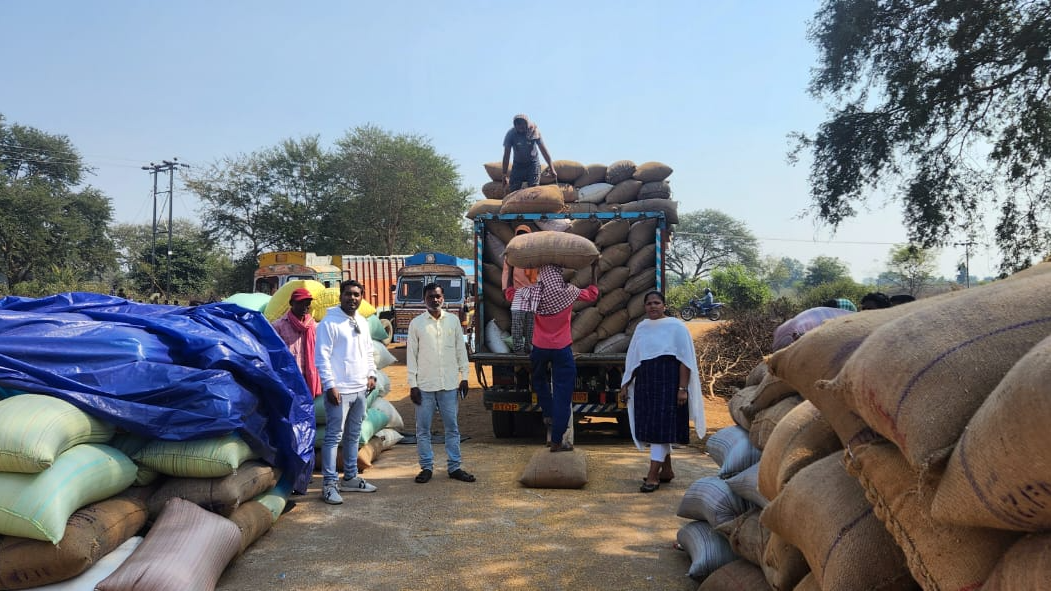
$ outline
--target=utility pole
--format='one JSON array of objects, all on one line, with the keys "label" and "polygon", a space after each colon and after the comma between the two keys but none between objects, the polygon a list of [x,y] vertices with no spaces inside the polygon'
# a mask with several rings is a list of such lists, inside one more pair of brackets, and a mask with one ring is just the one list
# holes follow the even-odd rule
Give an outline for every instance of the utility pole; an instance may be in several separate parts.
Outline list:
[{"label": "utility pole", "polygon": [[970,276],[969,269],[970,247],[976,244],[974,241],[968,240],[970,241],[964,242],[954,243],[954,246],[963,246],[965,249],[965,284],[968,289],[969,287],[969,278]]},{"label": "utility pole", "polygon": [[[171,269],[173,222],[173,202],[174,172],[178,167],[189,168],[189,165],[178,162],[178,157],[171,160],[162,160],[162,164],[156,164],[152,162],[147,166],[141,166],[143,170],[149,171],[153,178],[153,216],[151,254],[152,273],[155,287],[159,287],[157,283],[158,271],[157,267],[156,254],[157,237],[159,232],[158,225],[158,195],[162,193],[167,194],[161,206],[160,213],[163,217],[165,207],[167,207],[168,222],[166,232],[168,237],[166,273],[167,277],[166,281],[165,298],[166,302],[171,299]],[[168,173],[168,191],[158,192],[158,174],[162,172]]]}]

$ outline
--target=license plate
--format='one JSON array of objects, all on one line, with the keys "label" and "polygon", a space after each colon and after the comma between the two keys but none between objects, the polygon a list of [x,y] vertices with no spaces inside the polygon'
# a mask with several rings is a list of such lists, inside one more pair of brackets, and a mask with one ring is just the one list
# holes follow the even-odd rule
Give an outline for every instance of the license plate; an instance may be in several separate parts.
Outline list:
[{"label": "license plate", "polygon": [[574,392],[572,395],[572,403],[588,403],[588,392]]},{"label": "license plate", "polygon": [[497,411],[509,411],[514,412],[520,410],[520,405],[517,403],[495,402],[492,406],[492,410]]}]

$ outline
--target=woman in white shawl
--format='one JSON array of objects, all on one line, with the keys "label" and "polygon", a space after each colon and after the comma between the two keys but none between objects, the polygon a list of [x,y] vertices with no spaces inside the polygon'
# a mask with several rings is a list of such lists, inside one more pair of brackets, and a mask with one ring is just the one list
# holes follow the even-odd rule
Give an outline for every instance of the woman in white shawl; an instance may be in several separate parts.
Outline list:
[{"label": "woman in white shawl", "polygon": [[665,316],[665,302],[663,294],[655,290],[645,294],[644,301],[647,318],[638,324],[633,334],[628,350],[620,397],[627,404],[633,439],[641,451],[644,443],[650,444],[650,461],[649,470],[640,489],[645,494],[658,489],[661,482],[669,482],[674,476],[671,461],[671,444],[689,444],[689,421],[693,419],[696,432],[703,438],[706,429],[696,356],[691,335],[685,325],[677,319]]}]

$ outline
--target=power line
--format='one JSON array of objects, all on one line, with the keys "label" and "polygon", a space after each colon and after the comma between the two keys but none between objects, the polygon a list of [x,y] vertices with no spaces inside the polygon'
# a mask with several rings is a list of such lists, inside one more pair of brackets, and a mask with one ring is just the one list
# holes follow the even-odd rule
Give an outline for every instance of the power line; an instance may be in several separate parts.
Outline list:
[{"label": "power line", "polygon": [[[171,261],[172,257],[173,219],[174,173],[180,167],[189,168],[188,164],[178,162],[177,157],[170,160],[162,160],[162,164],[156,164],[152,162],[147,166],[141,166],[142,170],[149,171],[153,179],[153,227],[152,236],[151,259],[153,270],[152,274],[155,288],[157,285],[157,273],[156,246],[158,231],[158,216],[157,197],[159,193],[158,188],[158,174],[165,171],[168,176],[169,186],[165,200],[168,213],[168,223],[166,231],[168,238],[167,254],[166,259],[167,277],[165,293],[166,303],[171,297]],[[163,204],[161,211],[163,215]]]}]

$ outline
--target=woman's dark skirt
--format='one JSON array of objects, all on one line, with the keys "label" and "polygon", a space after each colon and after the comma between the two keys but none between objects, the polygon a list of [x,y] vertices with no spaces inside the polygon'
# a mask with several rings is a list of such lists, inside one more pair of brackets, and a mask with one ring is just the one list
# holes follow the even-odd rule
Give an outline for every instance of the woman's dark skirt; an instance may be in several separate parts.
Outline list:
[{"label": "woman's dark skirt", "polygon": [[642,361],[635,373],[634,393],[635,434],[638,441],[650,443],[674,443],[685,444],[689,443],[689,405],[677,405],[680,361],[671,354]]}]

